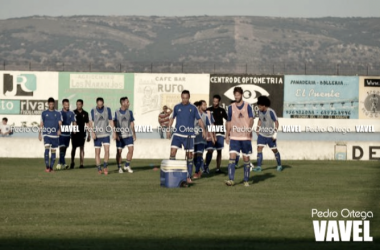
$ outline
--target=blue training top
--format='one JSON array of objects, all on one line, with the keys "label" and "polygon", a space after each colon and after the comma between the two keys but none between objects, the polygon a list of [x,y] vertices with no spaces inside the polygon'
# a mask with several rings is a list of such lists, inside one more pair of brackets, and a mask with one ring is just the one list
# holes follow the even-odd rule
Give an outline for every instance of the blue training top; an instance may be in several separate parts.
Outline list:
[{"label": "blue training top", "polygon": [[201,119],[200,115],[196,107],[196,106],[191,103],[184,105],[180,103],[176,105],[175,106],[173,110],[173,117],[171,118],[175,119],[176,117],[176,125],[174,135],[180,136],[181,137],[185,137],[190,136],[194,137],[195,133],[194,128],[194,121],[197,120]]},{"label": "blue training top", "polygon": [[46,110],[42,112],[41,116],[41,120],[43,123],[43,128],[42,132],[43,136],[45,136],[53,138],[58,138],[57,131],[58,133],[59,127],[59,121],[62,121],[62,116],[60,112],[56,110],[50,111],[51,110]]},{"label": "blue training top", "polygon": [[[71,122],[76,122],[75,113],[72,111],[71,110],[65,111],[63,109],[60,111],[62,118],[62,125],[70,125],[73,123]],[[61,135],[64,136],[70,136],[71,132],[61,132]]]}]

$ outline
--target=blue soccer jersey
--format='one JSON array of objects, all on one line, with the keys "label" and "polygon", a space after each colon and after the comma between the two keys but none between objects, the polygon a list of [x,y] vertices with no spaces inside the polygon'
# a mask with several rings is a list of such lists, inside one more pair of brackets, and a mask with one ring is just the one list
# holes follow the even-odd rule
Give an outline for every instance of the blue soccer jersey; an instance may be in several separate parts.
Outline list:
[{"label": "blue soccer jersey", "polygon": [[[62,118],[62,125],[67,126],[67,125],[71,125],[74,122],[76,122],[75,113],[73,111],[69,110],[67,111],[62,110],[60,111]],[[62,130],[61,135],[61,136],[65,136],[69,137],[71,133],[72,132],[63,132]]]},{"label": "blue soccer jersey", "polygon": [[190,136],[194,137],[195,133],[194,128],[194,121],[197,120],[201,119],[200,115],[195,105],[194,105],[190,103],[186,105],[179,103],[174,107],[173,112],[173,119],[176,119],[176,125],[174,135],[176,135],[182,137],[186,137]]},{"label": "blue soccer jersey", "polygon": [[214,124],[215,124],[215,120],[212,114],[211,117],[211,123]]},{"label": "blue soccer jersey", "polygon": [[50,111],[51,110],[46,110],[42,112],[41,116],[41,120],[43,123],[43,129],[42,131],[43,135],[49,137],[54,138],[58,138],[58,134],[57,133],[59,129],[59,122],[62,121],[62,117],[60,112],[56,110]]},{"label": "blue soccer jersey", "polygon": [[[198,122],[196,122],[196,126],[197,130],[199,130],[197,134],[196,135],[194,142],[196,144],[207,144],[206,138],[205,140],[203,137],[203,133],[202,135],[201,129]],[[209,119],[206,113],[202,113],[201,116],[203,122],[207,131],[208,126],[212,125],[211,124]]]}]

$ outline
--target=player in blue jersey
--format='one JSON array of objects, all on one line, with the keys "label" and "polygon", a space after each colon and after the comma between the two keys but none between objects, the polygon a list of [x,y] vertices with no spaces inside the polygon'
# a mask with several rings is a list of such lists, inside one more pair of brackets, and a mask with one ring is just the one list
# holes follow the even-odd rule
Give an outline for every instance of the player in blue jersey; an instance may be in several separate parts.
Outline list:
[{"label": "player in blue jersey", "polygon": [[189,102],[190,96],[190,92],[187,90],[182,90],[181,96],[182,102],[176,105],[173,109],[173,115],[170,119],[169,127],[171,128],[175,118],[176,120],[176,125],[172,132],[170,158],[171,160],[175,160],[177,150],[183,146],[186,151],[187,165],[188,171],[187,182],[191,183],[192,172],[193,168],[193,162],[194,140],[195,136],[194,121],[198,119],[199,125],[202,129],[202,135],[206,140],[206,131],[205,126],[201,119],[198,109],[194,105]]},{"label": "player in blue jersey", "polygon": [[274,110],[270,108],[270,103],[271,105],[270,99],[266,96],[259,96],[257,104],[259,108],[259,120],[256,132],[258,136],[257,143],[257,148],[258,152],[257,157],[257,167],[250,169],[260,173],[263,159],[262,151],[265,145],[268,145],[273,152],[275,156],[277,163],[277,171],[282,171],[281,159],[280,154],[277,149],[277,132],[279,125],[278,119]]},{"label": "player in blue jersey", "polygon": [[72,132],[73,129],[75,134],[75,129],[69,127],[72,125],[76,125],[76,121],[75,114],[73,111],[69,110],[70,106],[69,101],[68,99],[63,99],[62,102],[62,110],[60,111],[62,118],[62,127],[61,134],[59,138],[59,148],[60,154],[59,161],[56,167],[57,171],[63,168],[68,170],[69,166],[66,164],[65,159],[66,151],[69,146],[70,142],[71,130]]},{"label": "player in blue jersey", "polygon": [[[62,124],[62,117],[60,112],[55,109],[55,100],[52,98],[48,98],[48,109],[42,112],[41,117],[39,136],[38,136],[40,141],[44,140],[45,151],[44,156],[45,162],[46,172],[52,172],[56,157],[56,151],[58,147],[59,141],[59,137],[61,133],[60,128]],[[51,155],[49,160],[49,151],[51,151]]]},{"label": "player in blue jersey", "polygon": [[133,113],[129,108],[130,103],[127,96],[120,98],[120,105],[121,105],[120,109],[115,112],[114,120],[116,139],[116,143],[117,151],[116,160],[118,167],[119,173],[123,173],[123,169],[121,168],[122,158],[122,152],[123,148],[128,147],[128,152],[125,163],[124,168],[125,171],[128,171],[128,173],[134,173],[130,166],[131,161],[133,156],[134,146],[134,141],[136,141],[136,135],[134,127],[134,123],[135,119],[134,118]]},{"label": "player in blue jersey", "polygon": [[[111,110],[109,107],[104,106],[104,100],[102,97],[98,97],[96,101],[97,106],[92,109],[90,113],[91,117],[90,121],[91,133],[94,141],[95,153],[95,160],[99,175],[103,173],[108,176],[108,162],[109,158],[110,136],[113,130],[113,122]],[[100,162],[100,156],[102,145],[105,152],[104,154],[103,171]],[[114,134],[114,140],[116,137],[115,132]]]},{"label": "player in blue jersey", "polygon": [[[197,103],[198,111],[199,111],[202,122],[206,125],[207,134],[207,138],[203,138],[202,133],[197,132],[197,131],[201,131],[201,129],[198,121],[195,121],[195,128],[197,129],[196,133],[194,150],[195,152],[195,167],[196,167],[194,176],[192,178],[197,179],[201,177],[202,171],[208,170],[204,168],[203,152],[204,153],[208,140],[210,141],[212,145],[215,145],[215,134],[208,131],[208,128],[215,122],[210,112],[205,109],[207,109],[207,105],[206,101],[202,100],[201,100]],[[205,172],[208,173],[207,171]]]}]

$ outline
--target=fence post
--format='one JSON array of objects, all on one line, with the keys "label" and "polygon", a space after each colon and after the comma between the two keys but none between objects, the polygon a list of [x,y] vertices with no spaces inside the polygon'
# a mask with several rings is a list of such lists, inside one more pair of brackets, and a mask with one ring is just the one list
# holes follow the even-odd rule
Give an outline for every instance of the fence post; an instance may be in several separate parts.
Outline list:
[{"label": "fence post", "polygon": [[304,74],[306,75],[307,74],[307,70],[306,61],[304,64]]}]

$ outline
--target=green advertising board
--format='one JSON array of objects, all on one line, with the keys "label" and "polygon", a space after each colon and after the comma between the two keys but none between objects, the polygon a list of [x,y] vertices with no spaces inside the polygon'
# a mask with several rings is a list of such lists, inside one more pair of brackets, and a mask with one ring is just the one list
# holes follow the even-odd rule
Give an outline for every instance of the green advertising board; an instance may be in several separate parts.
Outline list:
[{"label": "green advertising board", "polygon": [[76,107],[76,102],[78,99],[82,99],[84,103],[83,109],[87,110],[89,112],[92,108],[96,106],[96,99],[101,96],[104,100],[104,105],[111,108],[112,112],[114,113],[116,109],[120,108],[120,103],[119,101],[121,97],[127,96],[130,101],[130,110],[133,110],[134,98],[134,73],[91,73],[69,72],[63,72],[59,74],[59,109],[63,108],[62,107],[61,101],[66,98],[70,100],[70,109],[74,110]]}]

